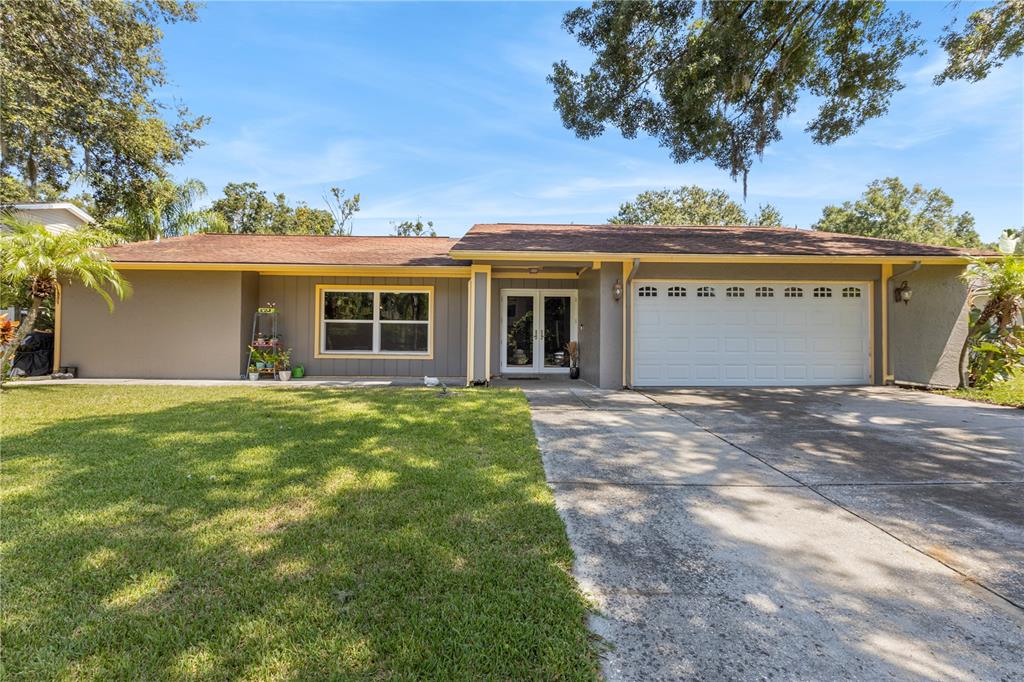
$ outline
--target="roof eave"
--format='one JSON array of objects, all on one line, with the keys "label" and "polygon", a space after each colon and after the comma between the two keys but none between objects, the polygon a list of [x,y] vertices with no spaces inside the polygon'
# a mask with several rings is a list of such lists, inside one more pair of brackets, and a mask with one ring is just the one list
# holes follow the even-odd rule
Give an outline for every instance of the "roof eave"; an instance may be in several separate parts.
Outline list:
[{"label": "roof eave", "polygon": [[65,210],[86,223],[94,223],[95,221],[88,213],[77,206],[69,202],[52,202],[50,203],[17,203],[7,205],[12,209],[21,211],[42,210]]},{"label": "roof eave", "polygon": [[352,265],[306,264],[230,263],[131,261],[113,260],[112,264],[119,270],[188,271],[255,272],[268,275],[323,275],[342,274],[350,276],[403,276],[469,277],[471,265],[454,264],[450,265]]},{"label": "roof eave", "polygon": [[620,253],[591,251],[571,252],[547,251],[540,252],[528,251],[501,251],[454,249],[449,252],[450,257],[464,260],[575,261],[621,261],[698,263],[702,262],[723,263],[823,263],[846,264],[892,264],[920,262],[924,264],[964,264],[970,261],[971,256],[954,254],[940,255],[838,255],[816,254],[794,255],[772,254],[684,254]]}]

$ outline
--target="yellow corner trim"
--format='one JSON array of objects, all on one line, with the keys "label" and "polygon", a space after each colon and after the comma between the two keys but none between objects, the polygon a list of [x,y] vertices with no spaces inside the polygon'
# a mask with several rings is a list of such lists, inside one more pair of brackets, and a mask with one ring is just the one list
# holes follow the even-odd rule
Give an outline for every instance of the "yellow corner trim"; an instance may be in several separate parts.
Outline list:
[{"label": "yellow corner trim", "polygon": [[[352,284],[316,284],[315,289],[314,307],[315,311],[314,345],[312,356],[316,359],[333,359],[337,360],[352,359],[397,360],[433,360],[434,353],[435,287],[428,285],[374,285]],[[428,293],[428,348],[426,353],[354,352],[334,352],[322,350],[321,340],[322,316],[322,296],[324,291],[370,291],[386,293],[391,292],[419,292]],[[375,309],[374,324],[379,323]]]},{"label": "yellow corner trim", "polygon": [[470,277],[468,284],[468,307],[467,354],[467,385],[472,385],[475,378],[474,373],[475,339],[474,340],[475,324],[475,277]]},{"label": "yellow corner trim", "polygon": [[485,381],[489,381],[491,377],[491,320],[492,276],[489,265],[486,278],[485,301]]},{"label": "yellow corner trim", "polygon": [[888,326],[889,308],[889,291],[888,284],[892,276],[892,264],[882,264],[880,276],[881,308],[881,365],[882,369],[883,383],[890,381],[889,351],[889,330]]},{"label": "yellow corner trim", "polygon": [[54,339],[53,362],[52,372],[59,372],[61,364],[61,336],[62,332],[61,328],[62,320],[62,286],[58,283],[56,288],[56,292],[54,310]]}]

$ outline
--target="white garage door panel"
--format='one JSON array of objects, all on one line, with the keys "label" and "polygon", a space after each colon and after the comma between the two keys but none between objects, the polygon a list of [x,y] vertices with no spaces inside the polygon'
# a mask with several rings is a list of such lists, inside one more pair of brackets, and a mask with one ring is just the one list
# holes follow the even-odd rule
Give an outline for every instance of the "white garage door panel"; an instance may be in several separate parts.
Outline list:
[{"label": "white garage door panel", "polygon": [[[639,386],[726,385],[859,384],[870,382],[869,286],[861,283],[672,282],[639,280],[634,283],[634,383]],[[677,287],[686,288],[687,296],[668,295]],[[712,291],[715,296],[697,296],[698,292]]]}]

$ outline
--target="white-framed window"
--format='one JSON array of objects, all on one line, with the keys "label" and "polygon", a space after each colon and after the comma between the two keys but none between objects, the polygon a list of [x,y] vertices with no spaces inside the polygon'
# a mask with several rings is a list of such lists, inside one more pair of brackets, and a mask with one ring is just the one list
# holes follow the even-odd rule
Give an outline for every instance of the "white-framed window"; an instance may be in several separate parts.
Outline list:
[{"label": "white-framed window", "polygon": [[702,286],[697,288],[696,293],[697,297],[701,298],[708,297],[715,297],[715,291],[713,287],[707,286]]},{"label": "white-framed window", "polygon": [[829,287],[815,287],[813,291],[813,298],[832,298],[832,289]]},{"label": "white-framed window", "polygon": [[638,297],[656,297],[658,292],[656,287],[652,286],[641,286],[638,290]]},{"label": "white-framed window", "polygon": [[860,287],[844,287],[842,290],[842,298],[860,298],[862,295]]},{"label": "white-framed window", "polygon": [[685,287],[681,286],[670,286],[667,291],[667,295],[670,297],[686,297],[687,292]]},{"label": "white-framed window", "polygon": [[803,289],[800,287],[791,286],[784,289],[784,298],[803,298]]},{"label": "white-framed window", "polygon": [[431,312],[431,289],[350,288],[340,285],[336,287],[321,287],[318,298],[319,314],[319,350],[321,354],[426,355],[430,354]]},{"label": "white-framed window", "polygon": [[755,298],[770,298],[774,297],[774,288],[766,286],[760,286],[755,289]]},{"label": "white-framed window", "polygon": [[731,286],[726,288],[726,297],[731,298],[738,298],[745,297],[745,290],[743,287],[735,286]]}]

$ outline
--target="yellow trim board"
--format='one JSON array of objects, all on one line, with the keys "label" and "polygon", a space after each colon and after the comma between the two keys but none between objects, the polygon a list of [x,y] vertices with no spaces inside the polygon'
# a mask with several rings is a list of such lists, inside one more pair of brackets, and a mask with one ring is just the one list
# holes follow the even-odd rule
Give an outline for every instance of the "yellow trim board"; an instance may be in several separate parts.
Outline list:
[{"label": "yellow trim board", "polygon": [[579,278],[579,274],[575,271],[559,272],[545,272],[533,273],[502,270],[492,272],[491,276],[495,279],[531,279],[574,280]]},{"label": "yellow trim board", "polygon": [[475,312],[475,277],[470,277],[468,284],[468,298],[467,315],[468,319],[467,342],[467,385],[472,385],[474,380],[474,358],[475,354],[474,350],[475,322],[474,324]]},{"label": "yellow trim board", "polygon": [[[424,361],[433,359],[434,348],[435,289],[432,285],[372,285],[350,284],[317,284],[314,289],[315,323],[313,357],[317,359],[348,360],[370,359],[375,360],[417,360]],[[417,292],[428,293],[428,348],[426,353],[404,353],[356,351],[352,352],[330,352],[321,350],[322,304],[322,294],[326,291],[370,291],[383,293],[396,292]],[[374,322],[379,323],[376,310]]]},{"label": "yellow trim board", "polygon": [[889,282],[892,276],[892,264],[882,264],[880,277],[881,305],[881,359],[883,383],[890,381],[889,352],[889,331],[888,327],[889,307]]},{"label": "yellow trim board", "polygon": [[53,363],[52,372],[59,373],[61,357],[61,337],[62,331],[61,327],[62,321],[62,286],[58,283],[56,289],[54,309],[54,338]]},{"label": "yellow trim board", "polygon": [[491,309],[492,289],[492,275],[490,269],[488,268],[486,280],[485,319],[485,381],[489,381],[491,377],[491,319],[492,313]]},{"label": "yellow trim board", "polygon": [[631,298],[632,283],[629,278],[634,264],[631,260],[622,262],[622,286],[623,290],[620,302],[623,306],[622,363],[622,387],[629,387],[632,374],[634,369],[632,340],[633,336],[633,326]]},{"label": "yellow trim board", "polygon": [[918,262],[925,264],[965,264],[969,262],[969,256],[869,256],[785,255],[681,254],[623,253],[593,252],[473,251],[452,251],[452,257],[461,259],[502,261],[507,260],[544,262],[555,261],[578,261],[582,262],[599,260],[610,261],[637,260],[641,262],[692,263],[818,263],[841,264],[878,264],[882,263],[911,264]]},{"label": "yellow trim board", "polygon": [[472,269],[468,266],[388,266],[306,265],[302,264],[284,265],[263,264],[185,263],[118,262],[112,264],[119,270],[194,271],[258,272],[264,275],[341,276],[366,277],[384,276],[413,277],[445,277],[468,278]]}]

